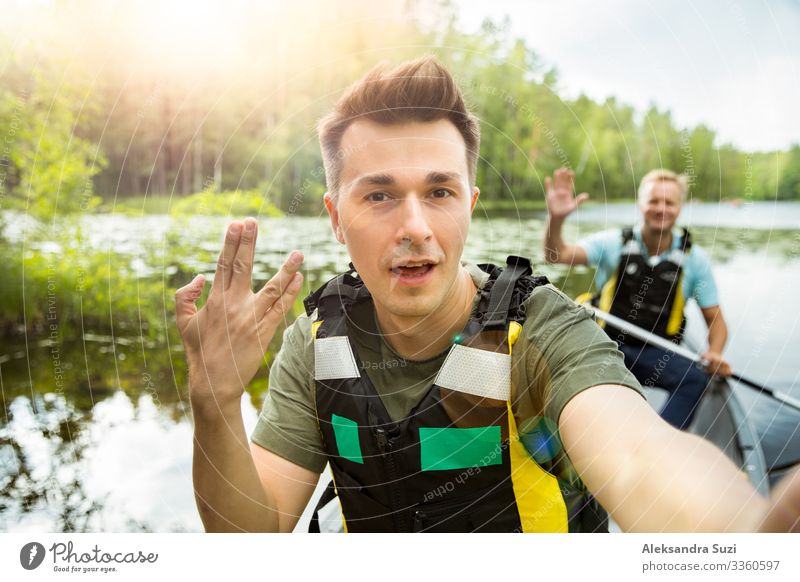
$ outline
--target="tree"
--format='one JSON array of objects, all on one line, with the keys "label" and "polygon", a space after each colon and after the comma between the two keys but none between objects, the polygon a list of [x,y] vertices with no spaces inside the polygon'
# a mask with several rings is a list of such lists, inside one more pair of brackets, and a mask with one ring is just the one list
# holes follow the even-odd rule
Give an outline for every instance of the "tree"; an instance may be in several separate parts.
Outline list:
[{"label": "tree", "polygon": [[10,206],[21,209],[42,220],[50,221],[60,215],[68,215],[93,209],[101,200],[94,193],[93,176],[99,171],[105,162],[98,149],[90,140],[78,136],[76,130],[78,116],[75,105],[81,101],[76,87],[55,83],[56,75],[45,69],[35,68],[24,83],[14,86],[4,85],[0,92],[0,126],[5,129],[7,150],[4,167]]}]

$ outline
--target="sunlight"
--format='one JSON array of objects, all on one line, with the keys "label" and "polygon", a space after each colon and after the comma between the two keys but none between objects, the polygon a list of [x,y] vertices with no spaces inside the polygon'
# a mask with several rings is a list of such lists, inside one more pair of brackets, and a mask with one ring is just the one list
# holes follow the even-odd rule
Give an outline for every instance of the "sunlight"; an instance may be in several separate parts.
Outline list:
[{"label": "sunlight", "polygon": [[152,2],[148,10],[141,10],[136,13],[147,17],[137,22],[140,33],[136,38],[143,55],[152,66],[162,66],[171,69],[175,68],[183,73],[198,72],[210,67],[227,67],[248,56],[242,53],[242,39],[268,27],[273,19],[269,18],[279,7],[278,2],[266,2],[260,5],[259,17],[254,19],[245,2],[222,2],[218,0],[174,0],[170,2]]}]

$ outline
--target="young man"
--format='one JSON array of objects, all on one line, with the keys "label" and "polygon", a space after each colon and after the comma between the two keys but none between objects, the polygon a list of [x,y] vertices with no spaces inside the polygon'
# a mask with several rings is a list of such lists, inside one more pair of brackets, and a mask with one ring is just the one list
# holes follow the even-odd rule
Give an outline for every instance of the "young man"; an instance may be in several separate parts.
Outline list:
[{"label": "young man", "polygon": [[649,408],[616,348],[582,308],[530,273],[524,260],[512,261],[504,271],[461,263],[461,256],[478,190],[474,182],[480,132],[448,70],[427,57],[388,71],[376,69],[349,89],[319,128],[329,191],[324,200],[337,241],[346,245],[356,271],[337,278],[307,298],[307,312],[286,330],[282,347],[270,371],[270,390],[251,444],[243,429],[240,400],[278,326],[300,292],[302,255],[293,251],[277,275],[255,294],[250,287],[257,226],[253,218],[229,226],[208,302],[198,311],[195,303],[205,283],[201,275],[176,293],[177,322],[186,348],[195,426],[194,481],[199,512],[207,531],[291,531],[308,502],[326,461],[331,464],[348,531],[591,531],[603,526],[603,519],[586,487],[626,530],[751,530],[758,527],[790,529],[798,515],[760,497],[723,454],[702,439],[674,430]]},{"label": "young man", "polygon": [[[563,242],[561,233],[563,221],[589,196],[585,193],[573,198],[573,173],[563,168],[555,172],[554,180],[546,179],[548,211],[549,216],[544,243],[546,261],[553,263],[590,265],[597,268],[596,286],[600,291],[594,300],[600,309],[667,339],[680,342],[685,322],[684,307],[686,299],[696,299],[708,327],[708,348],[702,357],[709,362],[707,372],[729,377],[731,371],[722,354],[727,338],[727,327],[721,310],[708,256],[702,248],[692,242],[688,230],[674,228],[687,192],[686,178],[664,169],[653,170],[644,176],[639,186],[638,207],[642,216],[642,227],[604,231],[583,239],[572,245]],[[644,386],[659,386],[669,391],[670,395],[661,413],[662,417],[675,427],[683,429],[689,425],[709,378],[691,362],[627,336],[619,330],[606,326],[607,334],[617,342],[625,357],[626,365]]]}]

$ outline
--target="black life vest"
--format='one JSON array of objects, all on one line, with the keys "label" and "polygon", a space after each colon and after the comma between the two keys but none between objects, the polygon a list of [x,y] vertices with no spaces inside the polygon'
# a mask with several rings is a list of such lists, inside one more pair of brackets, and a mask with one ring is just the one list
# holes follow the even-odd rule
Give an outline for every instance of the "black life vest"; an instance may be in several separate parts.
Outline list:
[{"label": "black life vest", "polygon": [[[631,227],[622,230],[622,251],[617,271],[606,283],[594,302],[599,308],[655,334],[680,344],[685,327],[683,281],[683,263],[692,246],[691,237],[688,230],[684,229],[678,247],[670,251],[665,258],[654,265],[650,265],[649,256],[642,253],[642,245],[635,239]],[[642,342],[609,325],[603,325],[611,338],[625,343],[638,345]]]},{"label": "black life vest", "polygon": [[[407,417],[395,423],[390,417],[366,372],[357,363],[356,346],[348,328],[349,312],[355,304],[371,300],[368,290],[352,270],[329,281],[304,301],[308,315],[318,310],[312,328],[314,337],[317,421],[333,475],[333,485],[341,503],[345,530],[351,532],[398,532],[421,531],[447,532],[600,531],[607,529],[607,516],[592,497],[556,477],[534,460],[535,454],[554,447],[555,434],[546,434],[538,424],[520,437],[511,405],[511,351],[525,319],[523,303],[536,286],[547,284],[545,277],[532,277],[528,260],[510,256],[505,270],[492,265],[479,265],[490,277],[480,293],[479,304],[447,356],[433,384]],[[335,492],[327,490],[322,502],[330,500]]]}]

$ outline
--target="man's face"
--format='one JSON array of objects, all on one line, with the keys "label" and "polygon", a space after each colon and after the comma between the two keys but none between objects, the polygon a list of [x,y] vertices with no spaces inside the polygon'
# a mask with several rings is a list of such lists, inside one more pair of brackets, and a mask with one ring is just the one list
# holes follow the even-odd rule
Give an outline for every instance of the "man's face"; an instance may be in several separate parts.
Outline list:
[{"label": "man's face", "polygon": [[326,204],[337,239],[346,245],[353,264],[369,290],[377,306],[397,316],[412,317],[426,316],[447,302],[454,289],[471,215],[478,193],[469,189],[465,141],[451,121],[443,119],[434,122],[385,125],[368,120],[357,120],[344,133],[340,147],[343,152],[340,191],[336,202],[326,197]]},{"label": "man's face", "polygon": [[652,231],[661,232],[668,232],[674,227],[681,210],[681,191],[679,185],[671,181],[658,181],[652,185],[649,197],[640,204],[640,209],[643,214],[645,222]]}]

